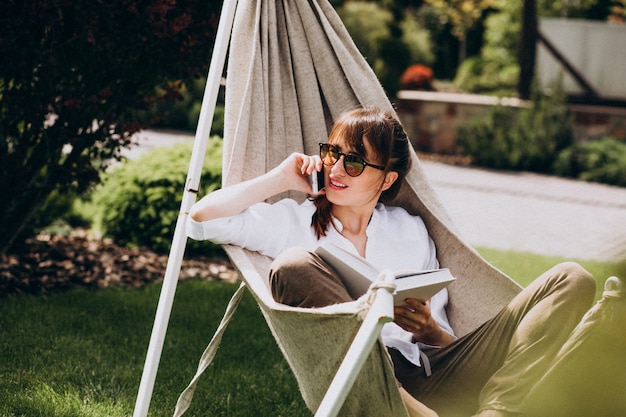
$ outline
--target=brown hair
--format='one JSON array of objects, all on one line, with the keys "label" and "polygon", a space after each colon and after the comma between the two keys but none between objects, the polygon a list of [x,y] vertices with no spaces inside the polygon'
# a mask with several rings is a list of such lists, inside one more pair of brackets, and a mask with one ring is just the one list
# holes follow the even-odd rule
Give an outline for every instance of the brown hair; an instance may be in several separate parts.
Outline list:
[{"label": "brown hair", "polygon": [[[388,111],[372,108],[360,108],[343,114],[334,124],[329,136],[329,142],[339,143],[357,150],[367,161],[375,161],[385,167],[384,174],[393,171],[398,174],[398,178],[390,188],[384,191],[378,199],[382,202],[389,202],[396,196],[400,189],[402,183],[411,166],[411,160],[407,135],[398,120]],[[332,220],[331,213],[332,205],[324,194],[314,199],[316,210],[312,217],[312,225],[318,239],[325,234]],[[368,155],[363,142],[366,137],[369,144],[375,155]],[[383,185],[381,181],[381,189]]]}]

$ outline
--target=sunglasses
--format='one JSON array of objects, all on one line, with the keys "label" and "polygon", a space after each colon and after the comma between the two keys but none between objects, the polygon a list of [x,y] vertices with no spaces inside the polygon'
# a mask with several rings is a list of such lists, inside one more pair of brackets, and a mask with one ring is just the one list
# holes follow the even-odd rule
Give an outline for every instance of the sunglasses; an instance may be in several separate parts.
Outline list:
[{"label": "sunglasses", "polygon": [[384,171],[384,167],[368,163],[360,155],[353,153],[346,154],[341,152],[338,147],[328,143],[319,143],[320,149],[320,157],[324,165],[329,166],[335,165],[343,155],[343,167],[347,174],[352,177],[357,177],[363,172],[366,166],[369,166],[379,170]]}]

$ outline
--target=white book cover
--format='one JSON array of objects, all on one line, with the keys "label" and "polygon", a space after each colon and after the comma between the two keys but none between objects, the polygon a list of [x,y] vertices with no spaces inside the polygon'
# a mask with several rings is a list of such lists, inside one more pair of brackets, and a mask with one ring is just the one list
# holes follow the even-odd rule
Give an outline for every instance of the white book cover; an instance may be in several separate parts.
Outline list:
[{"label": "white book cover", "polygon": [[[355,299],[366,293],[371,284],[377,281],[380,271],[363,258],[329,242],[325,242],[315,250],[320,257],[339,273],[343,280],[350,295]],[[407,298],[414,298],[424,302],[455,280],[447,267],[433,270],[409,271],[392,271],[395,277],[396,290],[394,297],[395,305],[404,305]]]}]

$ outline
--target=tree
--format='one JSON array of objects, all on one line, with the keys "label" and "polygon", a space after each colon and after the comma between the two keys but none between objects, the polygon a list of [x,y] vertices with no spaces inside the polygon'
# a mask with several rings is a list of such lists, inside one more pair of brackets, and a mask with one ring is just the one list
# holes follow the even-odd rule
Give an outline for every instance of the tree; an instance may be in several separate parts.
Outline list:
[{"label": "tree", "polygon": [[481,19],[483,12],[491,6],[493,0],[431,0],[430,3],[439,15],[442,23],[451,23],[453,35],[459,40],[459,65],[465,60],[467,35],[467,32],[475,26],[477,22]]},{"label": "tree", "polygon": [[[141,114],[159,100],[177,99],[182,82],[205,74],[217,25],[219,3],[201,0],[60,0],[53,2],[42,0],[4,0],[0,6],[0,53],[3,63],[0,67],[0,215],[0,253],[4,253],[52,193],[82,192],[99,181],[99,174],[111,161],[119,158],[121,148],[130,145],[131,135],[141,128]],[[157,91],[165,91],[160,97]]]}]

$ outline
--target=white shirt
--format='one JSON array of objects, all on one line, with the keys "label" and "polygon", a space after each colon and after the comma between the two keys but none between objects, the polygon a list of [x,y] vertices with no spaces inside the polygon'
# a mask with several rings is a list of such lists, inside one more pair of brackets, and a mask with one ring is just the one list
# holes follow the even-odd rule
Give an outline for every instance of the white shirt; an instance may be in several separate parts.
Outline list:
[{"label": "white shirt", "polygon": [[[288,198],[273,204],[257,203],[238,215],[201,222],[196,222],[189,216],[186,227],[187,235],[196,240],[210,240],[219,244],[233,244],[274,258],[287,248],[299,246],[313,251],[323,242],[328,240],[357,255],[357,251],[353,244],[340,233],[342,226],[338,219],[333,218],[336,227],[329,227],[325,236],[318,240],[311,225],[311,218],[316,209],[314,204],[308,200],[300,204]],[[379,203],[376,207],[366,231],[367,239],[365,259],[380,270],[389,269],[413,269],[420,270],[439,268],[434,242],[428,235],[426,228],[421,218],[410,214],[400,207],[388,207]],[[412,343],[412,334],[404,330],[394,323],[388,323],[383,327],[382,338],[386,346],[398,349],[407,359],[416,365],[420,364],[420,348],[426,345]],[[430,305],[432,315],[441,328],[453,335],[445,310],[448,300],[448,291],[444,289],[432,297]]]}]

